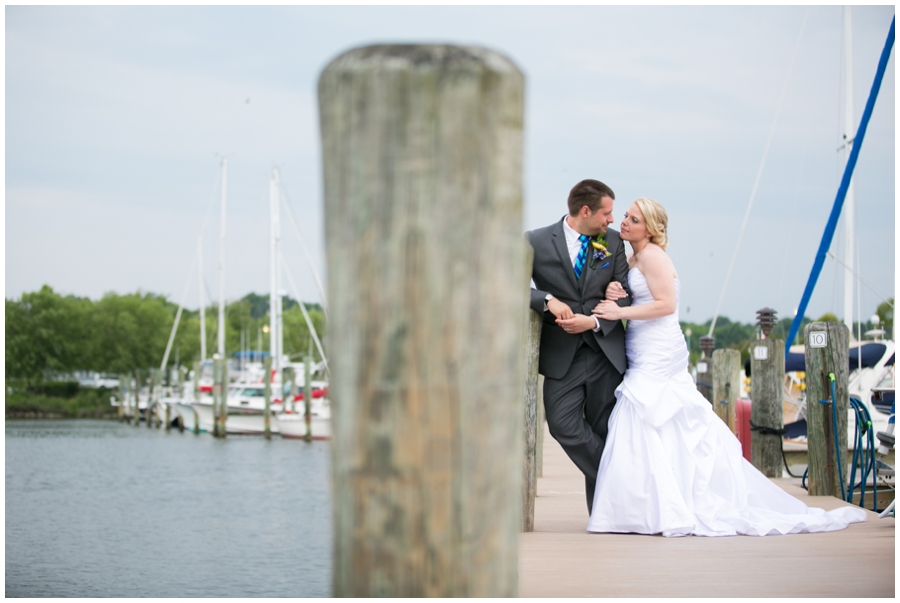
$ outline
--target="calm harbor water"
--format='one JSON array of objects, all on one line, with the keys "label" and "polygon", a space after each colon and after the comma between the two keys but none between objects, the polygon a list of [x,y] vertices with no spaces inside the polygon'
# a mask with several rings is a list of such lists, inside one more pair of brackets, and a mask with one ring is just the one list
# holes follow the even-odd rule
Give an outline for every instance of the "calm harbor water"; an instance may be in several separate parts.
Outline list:
[{"label": "calm harbor water", "polygon": [[330,597],[332,544],[330,506],[330,443],[234,436],[219,441],[210,436],[136,427],[112,421],[78,420],[47,421],[6,420],[6,580],[6,597]]}]

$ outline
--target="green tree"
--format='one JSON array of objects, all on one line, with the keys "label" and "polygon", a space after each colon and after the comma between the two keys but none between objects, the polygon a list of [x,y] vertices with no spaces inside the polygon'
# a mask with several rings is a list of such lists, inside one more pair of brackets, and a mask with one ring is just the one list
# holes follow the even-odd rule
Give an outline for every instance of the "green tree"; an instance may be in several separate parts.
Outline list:
[{"label": "green tree", "polygon": [[46,285],[36,292],[23,294],[20,300],[6,300],[6,354],[5,371],[8,379],[23,380],[31,385],[51,377],[81,369],[89,368],[90,358],[85,352],[86,320],[91,308],[90,300],[73,296],[61,296]]},{"label": "green tree", "polygon": [[91,354],[94,360],[92,368],[101,372],[118,373],[131,372],[135,370],[158,367],[162,359],[177,307],[162,296],[140,292],[123,296],[108,292],[95,304],[89,326],[94,334]]},{"label": "green tree", "polygon": [[893,297],[879,305],[876,310],[876,314],[879,318],[880,323],[878,327],[886,332],[885,338],[893,338],[894,299]]},{"label": "green tree", "polygon": [[839,323],[841,322],[836,315],[830,312],[826,312],[826,313],[819,317],[815,322],[826,322]]}]

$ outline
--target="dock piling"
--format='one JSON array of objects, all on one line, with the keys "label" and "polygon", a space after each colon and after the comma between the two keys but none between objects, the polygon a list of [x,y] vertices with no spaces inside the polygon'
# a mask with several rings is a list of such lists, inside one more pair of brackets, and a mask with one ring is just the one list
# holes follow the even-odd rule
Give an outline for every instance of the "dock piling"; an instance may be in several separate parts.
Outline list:
[{"label": "dock piling", "polygon": [[507,58],[482,48],[441,45],[375,45],[347,51],[330,62],[319,79],[320,131],[322,135],[329,312],[328,339],[333,417],[334,550],[333,597],[515,597],[518,584],[518,545],[522,524],[524,329],[528,304],[522,231],[523,75]]},{"label": "dock piling", "polygon": [[[848,382],[849,372],[849,331],[845,324],[825,322],[815,322],[807,325],[804,332],[805,342],[808,443],[808,485],[810,496],[825,495],[844,499],[842,484],[847,463],[848,438],[847,431],[847,420],[849,404]],[[843,467],[836,461],[834,411],[832,403],[832,374],[834,377],[835,395],[837,406],[837,443],[842,456]]]},{"label": "dock piling", "polygon": [[740,361],[740,352],[732,349],[721,349],[713,351],[713,371],[712,375],[713,397],[713,408],[716,413],[728,426],[732,432],[736,434],[735,409],[735,400],[740,397],[741,389],[740,374],[741,370]]},{"label": "dock piling", "polygon": [[271,410],[272,388],[272,358],[269,356],[263,359],[264,377],[264,425],[263,434],[266,439],[271,439]]},{"label": "dock piling", "polygon": [[784,340],[767,339],[775,320],[775,311],[767,308],[758,311],[758,322],[762,328],[764,338],[750,343],[751,387],[751,462],[761,472],[768,477],[781,477],[783,473],[782,441],[785,367]]}]

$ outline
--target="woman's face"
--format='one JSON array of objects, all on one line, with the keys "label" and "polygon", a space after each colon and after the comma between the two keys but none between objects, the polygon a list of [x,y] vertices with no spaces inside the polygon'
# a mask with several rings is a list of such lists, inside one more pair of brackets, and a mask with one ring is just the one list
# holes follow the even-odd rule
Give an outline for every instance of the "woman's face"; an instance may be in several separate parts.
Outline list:
[{"label": "woman's face", "polygon": [[646,226],[643,215],[637,205],[633,203],[626,212],[625,216],[621,224],[620,231],[621,239],[632,242],[650,238]]}]

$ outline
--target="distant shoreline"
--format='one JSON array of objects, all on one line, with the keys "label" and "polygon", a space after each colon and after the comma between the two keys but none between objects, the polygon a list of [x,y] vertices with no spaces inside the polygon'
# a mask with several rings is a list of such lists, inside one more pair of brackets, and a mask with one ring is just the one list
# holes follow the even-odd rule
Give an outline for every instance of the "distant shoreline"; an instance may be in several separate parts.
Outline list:
[{"label": "distant shoreline", "polygon": [[72,420],[87,419],[115,420],[119,417],[115,411],[109,412],[81,413],[77,415],[55,411],[29,410],[31,411],[13,410],[8,410],[5,414],[5,420],[40,419],[74,419]]}]

